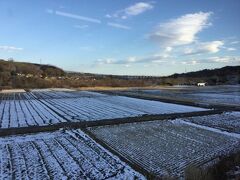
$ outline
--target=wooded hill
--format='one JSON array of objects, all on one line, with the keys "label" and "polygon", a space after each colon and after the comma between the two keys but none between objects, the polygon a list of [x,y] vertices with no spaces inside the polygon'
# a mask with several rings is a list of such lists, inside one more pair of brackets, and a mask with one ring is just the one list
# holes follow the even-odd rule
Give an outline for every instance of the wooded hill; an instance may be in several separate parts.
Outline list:
[{"label": "wooded hill", "polygon": [[170,76],[166,77],[169,78],[171,78],[180,80],[181,79],[185,79],[189,81],[186,81],[191,83],[191,81],[197,82],[196,81],[196,80],[200,82],[206,82],[210,85],[223,84],[240,84],[240,66],[226,66],[221,68],[215,69],[206,69],[198,71],[185,73],[179,74],[174,74]]},{"label": "wooded hill", "polygon": [[199,82],[205,82],[209,85],[228,84],[240,84],[240,66],[227,66],[222,68],[209,70],[207,69],[199,71],[179,74],[174,74],[170,76],[161,77],[151,76],[135,76],[113,75],[106,75],[86,73],[70,72],[65,72],[61,69],[57,67],[50,65],[45,65],[21,62],[7,61],[0,59],[0,89],[7,88],[40,88],[63,87],[67,88],[74,87],[93,87],[97,86],[120,87],[141,87],[163,85],[195,85]]},{"label": "wooded hill", "polygon": [[57,67],[50,65],[44,65],[29,63],[21,62],[7,61],[0,59],[0,86],[12,88],[12,87],[17,88],[25,86],[28,87],[34,87],[38,86],[38,82],[41,87],[42,82],[44,84],[43,78],[44,79],[50,78],[54,77],[65,76],[65,72],[61,69]]}]

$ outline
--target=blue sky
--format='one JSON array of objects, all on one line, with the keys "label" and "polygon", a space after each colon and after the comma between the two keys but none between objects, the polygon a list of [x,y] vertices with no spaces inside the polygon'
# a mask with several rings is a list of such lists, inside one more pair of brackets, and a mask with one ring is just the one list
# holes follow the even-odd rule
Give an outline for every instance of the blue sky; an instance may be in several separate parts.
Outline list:
[{"label": "blue sky", "polygon": [[217,1],[201,0],[174,0],[158,1],[112,0],[23,0],[0,0],[0,58],[4,59],[13,58],[17,61],[22,61],[38,63],[50,64],[58,66],[66,70],[107,74],[152,75],[168,75],[177,72],[193,71],[206,68],[216,68],[228,65],[240,65],[240,0],[221,0]]}]

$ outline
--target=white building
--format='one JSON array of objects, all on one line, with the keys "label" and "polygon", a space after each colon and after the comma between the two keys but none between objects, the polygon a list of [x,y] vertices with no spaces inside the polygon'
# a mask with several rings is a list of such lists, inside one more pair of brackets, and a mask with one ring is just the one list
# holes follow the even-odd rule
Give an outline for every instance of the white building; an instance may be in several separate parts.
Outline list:
[{"label": "white building", "polygon": [[206,83],[197,83],[197,86],[206,86]]}]

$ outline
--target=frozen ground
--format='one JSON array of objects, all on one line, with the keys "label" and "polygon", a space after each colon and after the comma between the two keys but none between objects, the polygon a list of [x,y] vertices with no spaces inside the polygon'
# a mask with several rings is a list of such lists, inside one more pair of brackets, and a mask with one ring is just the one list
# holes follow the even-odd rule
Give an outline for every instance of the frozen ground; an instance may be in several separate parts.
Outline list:
[{"label": "frozen ground", "polygon": [[44,102],[45,104],[53,109],[64,117],[73,121],[89,121],[105,119],[111,119],[118,118],[131,117],[143,115],[148,114],[159,114],[178,113],[198,111],[203,111],[207,109],[188,106],[172,104],[168,103],[164,103],[156,101],[152,101],[139,99],[120,96],[108,96],[104,95],[99,97],[93,98],[73,98],[51,99],[45,99]]},{"label": "frozen ground", "polygon": [[175,98],[181,100],[189,100],[195,102],[208,104],[223,105],[235,105],[239,106],[240,104],[240,87],[239,85],[235,85],[233,86],[230,85],[226,86],[210,86],[202,87],[190,86],[184,87],[182,86],[165,88],[159,89],[142,90],[138,90],[128,91],[132,93],[133,93],[158,96],[166,98],[168,97],[173,99]]},{"label": "frozen ground", "polygon": [[39,101],[37,100],[2,100],[4,101],[0,101],[0,127],[3,128],[18,127],[39,126],[49,124],[53,124],[61,122],[65,122],[67,120],[65,120],[50,109]]},{"label": "frozen ground", "polygon": [[119,118],[139,116],[147,114],[157,114],[178,113],[198,111],[204,111],[205,109],[195,107],[180,105],[159,102],[119,96],[111,96],[92,92],[83,91],[79,92],[39,92],[15,94],[5,97],[1,97],[4,99],[14,99],[12,100],[4,100],[0,101],[0,128],[21,127],[34,126],[49,125],[67,121],[71,122],[88,121]]},{"label": "frozen ground", "polygon": [[121,161],[116,157],[99,145],[80,130],[69,130],[65,132],[41,133],[35,135],[17,136],[8,137],[4,138],[0,138],[0,179],[131,179],[146,179],[142,175],[133,170],[127,165]]},{"label": "frozen ground", "polygon": [[89,128],[96,136],[122,155],[126,158],[143,167],[150,172],[159,176],[174,176],[176,177],[183,176],[184,170],[188,165],[202,165],[218,157],[218,156],[227,154],[236,149],[240,150],[240,143],[239,139],[232,136],[230,136],[210,130],[194,126],[176,120],[174,121],[158,121],[138,123],[127,124],[108,126]]},{"label": "frozen ground", "polygon": [[211,127],[226,131],[240,134],[240,112],[230,112],[221,114],[214,115],[202,116],[186,118],[183,120],[197,124]]},{"label": "frozen ground", "polygon": [[[240,112],[233,112],[224,114],[180,119],[172,121],[160,121],[126,124],[111,126],[89,128],[95,135],[123,156],[152,173],[161,176],[183,176],[184,169],[189,165],[202,165],[212,160],[215,160],[218,156],[227,154],[235,149],[240,151],[240,123],[239,125]],[[31,135],[19,136],[11,136],[0,139],[0,179],[145,179],[143,176],[133,170],[94,141],[80,130],[63,130],[51,133],[40,133]],[[135,117],[150,114],[162,114],[181,113],[208,110],[201,108],[160,102],[120,96],[115,96],[86,91],[60,91],[53,89],[40,91],[4,93],[0,93],[0,128],[23,127],[50,125],[63,122],[74,122],[121,118]],[[187,97],[186,93],[195,95],[199,98],[199,94],[211,94],[208,98],[210,102],[214,91],[210,88],[194,92],[185,87],[179,93],[183,97]],[[237,90],[231,91],[232,87],[217,92],[224,94],[223,99],[228,101],[234,96],[239,96]],[[175,94],[164,90],[154,91],[150,93],[160,93],[171,94],[174,98]]]},{"label": "frozen ground", "polygon": [[31,92],[42,92],[55,91],[74,91],[76,90],[65,88],[48,88],[44,89],[31,89]]},{"label": "frozen ground", "polygon": [[228,94],[224,93],[220,94],[210,93],[197,93],[193,94],[188,94],[187,97],[200,102],[205,102],[209,104],[216,104],[221,103],[219,104],[234,105],[240,105],[240,93]]},{"label": "frozen ground", "polygon": [[106,96],[106,95],[98,93],[86,91],[46,91],[44,88],[44,90],[28,92],[20,93],[0,93],[0,101],[3,100],[22,100],[41,99],[51,99],[68,98],[72,98],[91,97],[99,97]]},{"label": "frozen ground", "polygon": [[31,93],[35,98],[40,99],[53,99],[70,98],[76,98],[89,97],[93,98],[97,97],[108,96],[103,94],[87,91],[70,91],[72,92],[65,91],[58,91],[42,92],[36,92],[38,91]]}]

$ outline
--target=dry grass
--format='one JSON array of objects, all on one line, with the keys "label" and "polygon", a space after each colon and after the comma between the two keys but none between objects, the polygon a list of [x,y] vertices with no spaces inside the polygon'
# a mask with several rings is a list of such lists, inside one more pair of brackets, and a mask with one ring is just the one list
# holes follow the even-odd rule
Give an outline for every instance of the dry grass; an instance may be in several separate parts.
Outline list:
[{"label": "dry grass", "polygon": [[188,180],[213,180],[214,178],[214,177],[211,171],[209,170],[205,170],[204,168],[204,170],[195,166],[189,166],[185,171],[185,179]]},{"label": "dry grass", "polygon": [[25,90],[23,89],[4,89],[0,91],[0,93],[14,93],[25,92]]},{"label": "dry grass", "polygon": [[226,172],[227,172],[232,169],[236,166],[240,166],[240,152],[237,152],[225,157],[220,157],[219,161],[215,164],[214,165],[207,168],[203,168],[203,170],[201,167],[189,166],[185,171],[185,179],[188,180],[222,180],[227,179]]}]

